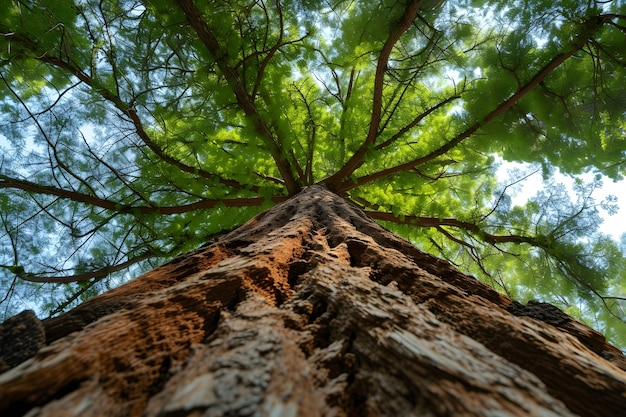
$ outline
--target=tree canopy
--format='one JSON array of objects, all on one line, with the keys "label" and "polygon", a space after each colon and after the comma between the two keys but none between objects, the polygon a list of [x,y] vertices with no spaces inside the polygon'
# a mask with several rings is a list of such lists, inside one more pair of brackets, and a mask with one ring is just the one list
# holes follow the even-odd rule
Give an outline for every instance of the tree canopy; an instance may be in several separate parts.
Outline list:
[{"label": "tree canopy", "polygon": [[[614,211],[614,200],[595,201],[592,194],[602,180],[621,180],[626,170],[626,4],[621,0],[524,0],[505,2],[471,0],[297,1],[263,0],[47,1],[0,0],[0,179],[0,314],[5,317],[27,308],[54,315],[179,254],[198,247],[311,184],[320,183],[426,251],[446,259],[516,299],[549,301],[593,325],[619,346],[626,346],[626,261],[622,245],[597,231],[601,210]],[[524,205],[512,204],[513,188],[526,174],[519,171],[508,182],[499,177],[497,167],[501,160],[521,162],[542,172],[546,187]],[[574,194],[553,181],[555,171],[575,177]],[[595,173],[595,180],[586,184],[579,175]]]}]

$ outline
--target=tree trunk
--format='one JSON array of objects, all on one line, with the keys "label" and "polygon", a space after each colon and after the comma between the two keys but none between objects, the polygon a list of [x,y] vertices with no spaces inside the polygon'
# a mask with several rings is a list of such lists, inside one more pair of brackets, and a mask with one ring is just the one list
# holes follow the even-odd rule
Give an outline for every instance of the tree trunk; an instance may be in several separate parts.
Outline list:
[{"label": "tree trunk", "polygon": [[[550,304],[515,302],[441,260],[424,253],[381,227],[337,196],[319,186],[311,186],[293,198],[260,215],[212,245],[198,249],[90,301],[61,316],[40,322],[28,313],[5,322],[0,330],[0,366],[10,368],[0,375],[0,415],[57,416],[391,416],[618,416],[626,410],[626,362],[623,355],[597,332],[575,321]],[[17,333],[23,334],[22,341],[10,336]]]}]

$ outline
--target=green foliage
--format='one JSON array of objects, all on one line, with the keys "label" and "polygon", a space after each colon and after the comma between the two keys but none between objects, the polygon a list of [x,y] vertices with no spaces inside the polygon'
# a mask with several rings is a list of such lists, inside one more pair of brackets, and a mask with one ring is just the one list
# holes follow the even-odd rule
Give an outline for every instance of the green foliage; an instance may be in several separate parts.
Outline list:
[{"label": "green foliage", "polygon": [[[2,316],[11,315],[28,306],[43,314],[58,313],[233,228],[308,184],[324,183],[424,249],[446,258],[513,297],[553,302],[604,332],[614,342],[626,347],[624,246],[597,232],[600,210],[611,209],[611,202],[597,203],[592,196],[599,183],[576,181],[573,194],[551,181],[555,172],[575,176],[590,172],[620,180],[626,170],[625,7],[621,0],[597,2],[527,0],[510,2],[466,0],[424,2],[418,11],[411,1],[278,2],[233,0],[200,2],[156,1],[1,1],[0,30],[0,277]],[[502,183],[495,160],[523,162],[544,173],[545,189],[523,204],[513,204],[514,183]]]}]

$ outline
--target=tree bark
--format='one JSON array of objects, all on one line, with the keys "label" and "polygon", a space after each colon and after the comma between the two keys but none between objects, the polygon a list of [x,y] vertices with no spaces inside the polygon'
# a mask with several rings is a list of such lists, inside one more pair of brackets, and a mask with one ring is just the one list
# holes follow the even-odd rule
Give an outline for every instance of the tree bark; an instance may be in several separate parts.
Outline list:
[{"label": "tree bark", "polygon": [[[313,186],[255,218],[217,242],[180,257],[61,316],[42,321],[46,342],[33,357],[4,367],[14,366],[0,375],[0,411],[1,415],[58,416],[432,416],[619,416],[626,408],[626,359],[599,334],[546,303],[519,304],[384,229],[361,212],[321,186]],[[3,338],[0,353],[10,351],[15,338]],[[16,324],[6,321],[0,334],[14,334]]]}]

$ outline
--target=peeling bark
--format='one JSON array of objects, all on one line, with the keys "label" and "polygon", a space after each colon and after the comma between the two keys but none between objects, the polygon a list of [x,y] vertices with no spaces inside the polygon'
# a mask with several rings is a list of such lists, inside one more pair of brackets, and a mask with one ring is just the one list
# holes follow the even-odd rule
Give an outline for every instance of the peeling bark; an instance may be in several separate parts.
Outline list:
[{"label": "peeling bark", "polygon": [[188,415],[221,416],[457,416],[617,416],[626,408],[626,361],[620,351],[606,342],[602,336],[547,304],[521,305],[457,270],[448,263],[424,253],[383,228],[337,196],[319,186],[311,186],[293,198],[260,215],[212,245],[180,257],[57,318],[42,321],[46,344],[32,357],[0,375],[0,411],[3,415],[56,416],[175,416]]}]

